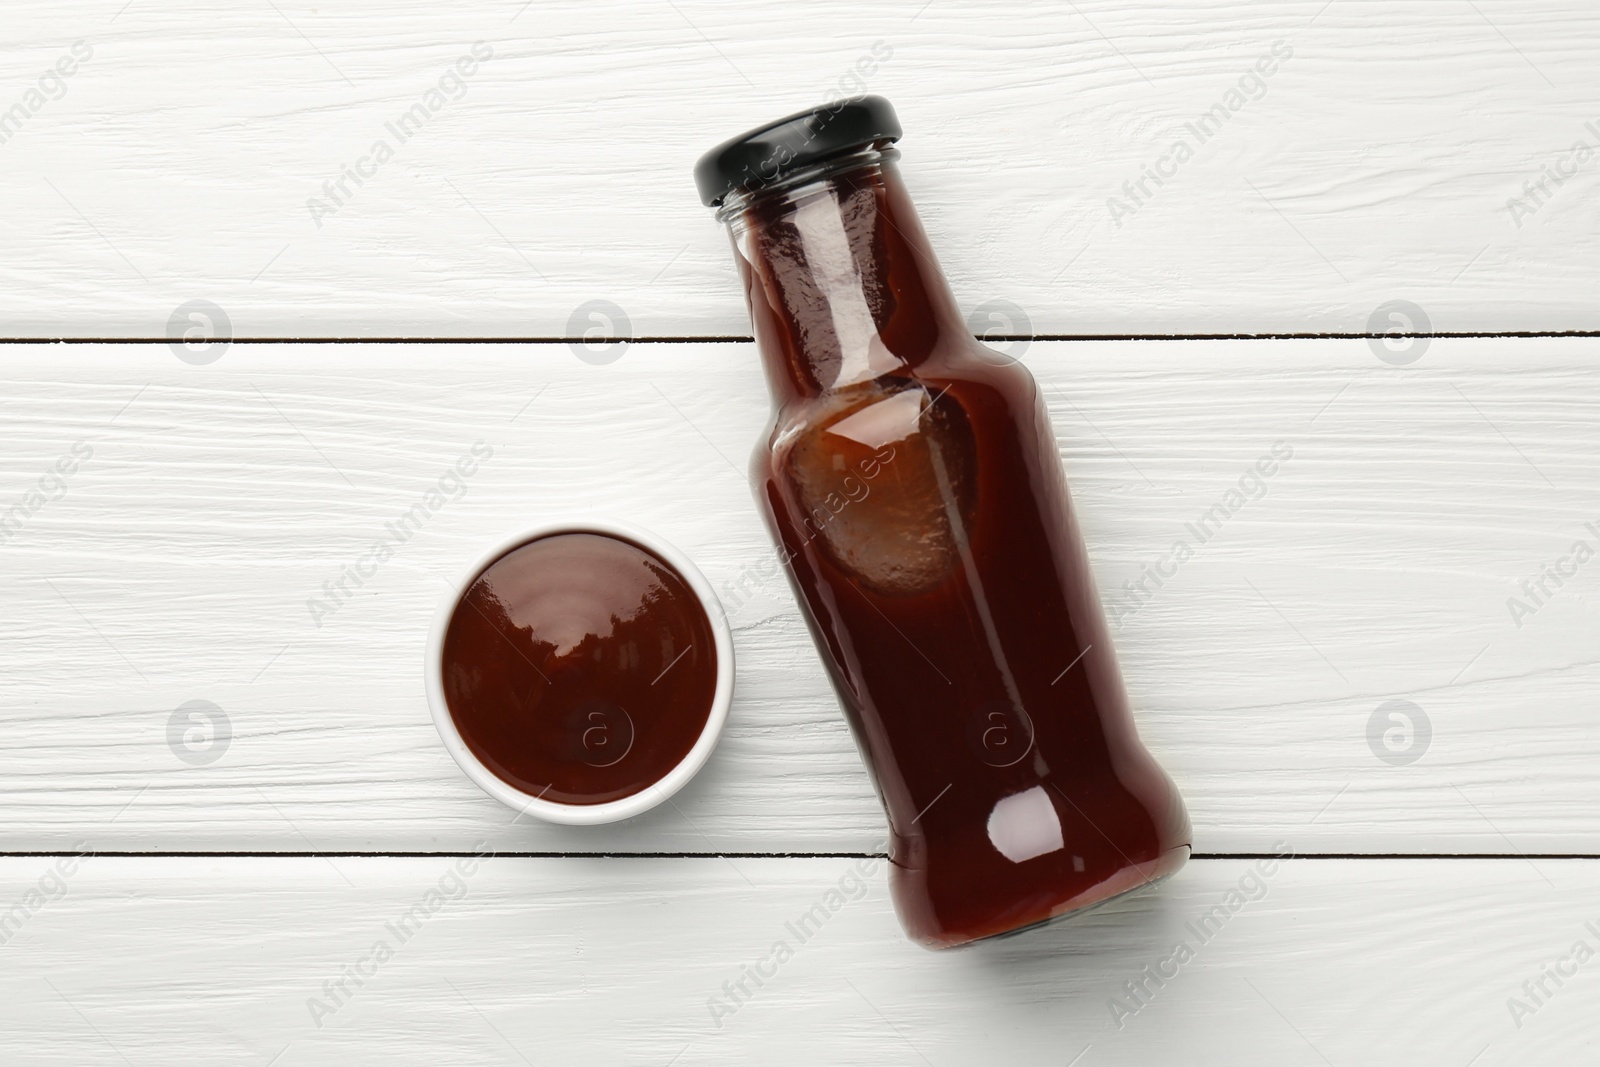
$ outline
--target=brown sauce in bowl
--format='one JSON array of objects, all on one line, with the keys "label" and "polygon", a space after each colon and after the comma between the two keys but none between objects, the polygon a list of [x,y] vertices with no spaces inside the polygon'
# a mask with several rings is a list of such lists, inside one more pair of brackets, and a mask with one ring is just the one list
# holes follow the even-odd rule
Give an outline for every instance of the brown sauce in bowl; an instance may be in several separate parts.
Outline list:
[{"label": "brown sauce in bowl", "polygon": [[595,805],[633,796],[663,778],[689,754],[707,724],[716,690],[718,661],[712,625],[692,586],[666,561],[631,541],[599,532],[563,532],[540,537],[502,555],[473,580],[457,604],[445,634],[442,657],[443,686],[449,713],[465,745],[494,775],[524,793],[556,804]]}]

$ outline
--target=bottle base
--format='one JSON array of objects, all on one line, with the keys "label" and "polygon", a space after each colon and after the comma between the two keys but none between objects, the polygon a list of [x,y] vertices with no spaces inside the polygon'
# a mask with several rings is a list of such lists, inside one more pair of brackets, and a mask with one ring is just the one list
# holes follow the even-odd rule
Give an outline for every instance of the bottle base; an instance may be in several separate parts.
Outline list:
[{"label": "bottle base", "polygon": [[1119,884],[1121,879],[1111,878],[1061,905],[1054,913],[1007,928],[996,929],[968,936],[913,937],[924,947],[936,951],[966,947],[1013,937],[1078,918],[1116,900],[1147,890],[1164,882],[1185,865],[1192,849],[1186,845],[1166,852],[1158,861],[1152,874],[1140,876],[1134,884]]}]

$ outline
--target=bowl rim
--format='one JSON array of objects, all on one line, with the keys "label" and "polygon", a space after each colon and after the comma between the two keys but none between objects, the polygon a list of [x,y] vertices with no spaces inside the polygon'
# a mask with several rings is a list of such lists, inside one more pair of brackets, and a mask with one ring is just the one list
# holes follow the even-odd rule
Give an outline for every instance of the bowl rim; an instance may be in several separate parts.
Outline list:
[{"label": "bowl rim", "polygon": [[[724,726],[731,703],[734,678],[733,643],[727,617],[709,581],[690,558],[665,538],[634,524],[602,516],[583,515],[556,519],[511,531],[480,553],[441,599],[430,628],[424,660],[424,683],[433,722],[447,751],[466,775],[483,791],[516,811],[554,823],[570,825],[597,825],[623,820],[652,809],[679,791],[709,760]],[[449,711],[443,684],[443,644],[450,621],[464,594],[487,568],[509,553],[535,541],[565,533],[592,533],[629,541],[661,558],[686,581],[706,614],[713,636],[717,662],[715,687],[709,714],[698,738],[687,754],[660,779],[630,796],[598,804],[580,805],[545,800],[508,783],[483,764],[464,742]]]}]

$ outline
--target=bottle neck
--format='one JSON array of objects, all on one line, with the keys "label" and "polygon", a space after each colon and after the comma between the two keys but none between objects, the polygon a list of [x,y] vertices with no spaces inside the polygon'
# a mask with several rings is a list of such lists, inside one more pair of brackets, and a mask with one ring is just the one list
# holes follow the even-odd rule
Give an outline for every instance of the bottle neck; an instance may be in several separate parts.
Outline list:
[{"label": "bottle neck", "polygon": [[729,198],[718,215],[729,225],[757,341],[775,399],[781,402],[815,396],[917,366],[940,344],[969,335],[895,165],[898,153],[885,145],[827,162],[760,192]]}]

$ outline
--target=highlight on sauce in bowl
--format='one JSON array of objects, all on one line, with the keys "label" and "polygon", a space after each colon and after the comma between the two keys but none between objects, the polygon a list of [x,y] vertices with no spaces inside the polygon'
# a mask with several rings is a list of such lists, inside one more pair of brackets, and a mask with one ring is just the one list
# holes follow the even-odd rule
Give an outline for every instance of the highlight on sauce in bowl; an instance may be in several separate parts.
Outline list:
[{"label": "highlight on sauce in bowl", "polygon": [[455,605],[444,631],[439,664],[443,694],[453,726],[470,755],[502,782],[528,797],[559,805],[591,806],[618,802],[641,793],[684,764],[707,729],[718,697],[719,663],[717,632],[691,581],[661,555],[629,539],[597,530],[568,530],[538,536],[496,558],[473,579]]}]

